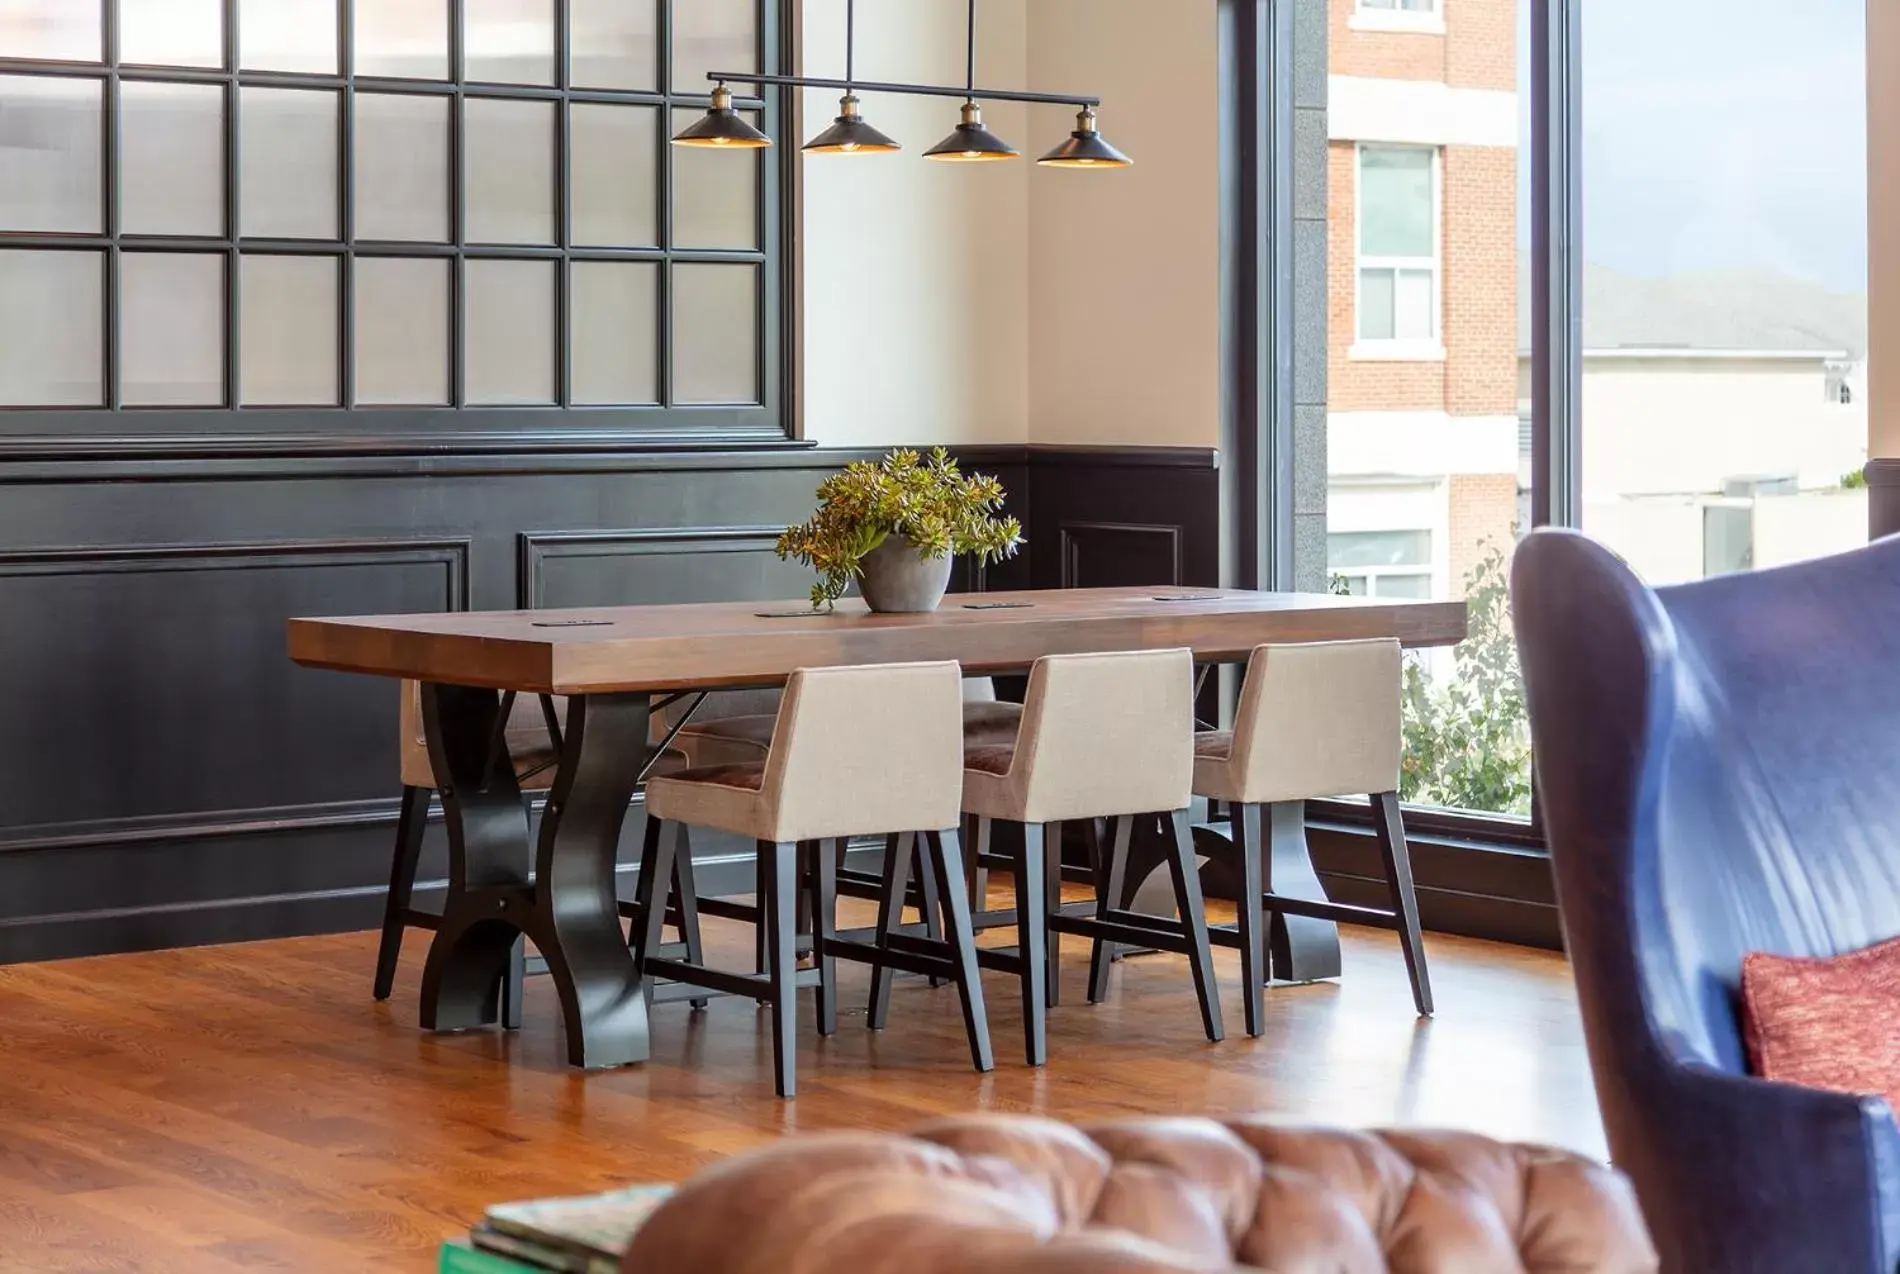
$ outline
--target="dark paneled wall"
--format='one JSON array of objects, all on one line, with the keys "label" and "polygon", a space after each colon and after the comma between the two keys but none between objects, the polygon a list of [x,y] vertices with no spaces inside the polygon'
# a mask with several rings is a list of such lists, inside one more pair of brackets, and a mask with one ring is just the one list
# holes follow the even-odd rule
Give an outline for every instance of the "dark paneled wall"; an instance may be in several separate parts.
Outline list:
[{"label": "dark paneled wall", "polygon": [[[771,553],[777,529],[808,514],[815,483],[855,453],[780,447],[741,452],[0,461],[0,933],[0,962],[364,927],[378,916],[397,796],[394,684],[294,667],[283,655],[283,621],[298,615],[802,596],[809,579]],[[1025,558],[987,571],[988,587],[1218,582],[1217,474],[1209,451],[1109,451],[971,448],[963,458],[1001,476],[1031,537]],[[442,874],[439,844],[424,859],[425,880]]]}]

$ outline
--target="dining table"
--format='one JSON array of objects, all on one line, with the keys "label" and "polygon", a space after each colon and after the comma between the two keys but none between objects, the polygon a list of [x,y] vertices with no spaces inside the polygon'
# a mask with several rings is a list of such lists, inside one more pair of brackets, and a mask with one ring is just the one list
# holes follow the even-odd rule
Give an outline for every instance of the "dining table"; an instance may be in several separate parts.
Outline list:
[{"label": "dining table", "polygon": [[[624,821],[657,742],[649,720],[657,702],[684,692],[780,686],[799,668],[955,659],[970,676],[1023,673],[1041,656],[1186,647],[1201,666],[1243,663],[1260,644],[1392,637],[1411,648],[1453,645],[1467,633],[1464,602],[1184,587],[1125,587],[952,594],[933,613],[874,613],[852,598],[820,612],[803,603],[737,602],[291,619],[287,635],[289,656],[301,666],[421,682],[424,731],[444,814],[449,853],[449,887],[421,979],[421,1026],[439,1032],[494,1024],[499,988],[521,934],[544,958],[561,1003],[569,1063],[589,1069],[640,1063],[649,1055],[648,990],[623,935],[615,875]],[[517,694],[565,697],[568,707],[557,738],[557,769],[535,836],[502,741],[508,706]],[[1282,897],[1325,900],[1299,821],[1276,820],[1265,863],[1267,887]],[[1296,937],[1305,978],[1338,973],[1337,936],[1328,920],[1280,916],[1282,950]],[[865,730],[902,730],[902,721],[865,721]]]}]

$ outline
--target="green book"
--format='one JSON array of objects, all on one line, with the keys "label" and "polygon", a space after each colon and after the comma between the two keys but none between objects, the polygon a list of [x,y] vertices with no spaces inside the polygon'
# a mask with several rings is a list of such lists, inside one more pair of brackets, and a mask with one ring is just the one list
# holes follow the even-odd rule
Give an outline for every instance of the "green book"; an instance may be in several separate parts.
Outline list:
[{"label": "green book", "polygon": [[536,1267],[525,1265],[501,1255],[476,1249],[463,1240],[450,1240],[441,1246],[437,1274],[541,1274]]}]

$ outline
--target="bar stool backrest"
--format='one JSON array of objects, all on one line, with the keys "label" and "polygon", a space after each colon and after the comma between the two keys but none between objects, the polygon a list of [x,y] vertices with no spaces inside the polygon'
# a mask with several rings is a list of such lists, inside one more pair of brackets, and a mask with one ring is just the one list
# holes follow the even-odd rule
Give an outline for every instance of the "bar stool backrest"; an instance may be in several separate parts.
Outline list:
[{"label": "bar stool backrest", "polygon": [[1193,751],[1193,660],[1187,649],[1046,656],[1035,663],[1029,679],[1022,723],[1008,779],[1019,793],[1025,821],[1040,822],[1172,811],[1187,807],[1191,798]]},{"label": "bar stool backrest", "polygon": [[962,695],[960,667],[954,661],[805,669],[794,672],[788,682],[766,762],[763,793],[775,816],[779,840],[803,840],[956,828],[960,816],[962,760]]},{"label": "bar stool backrest", "polygon": [[[402,683],[399,716],[399,757],[400,781],[405,787],[438,787],[428,753],[421,708],[421,683],[406,679]],[[533,694],[517,694],[512,708],[507,728],[507,739],[511,752],[548,746],[549,738],[539,698]],[[557,718],[565,720],[565,698],[555,698]]]},{"label": "bar stool backrest", "polygon": [[1243,802],[1262,803],[1390,792],[1398,789],[1401,754],[1401,648],[1395,639],[1373,639],[1316,643],[1261,645],[1251,653],[1240,698],[1230,762]]}]

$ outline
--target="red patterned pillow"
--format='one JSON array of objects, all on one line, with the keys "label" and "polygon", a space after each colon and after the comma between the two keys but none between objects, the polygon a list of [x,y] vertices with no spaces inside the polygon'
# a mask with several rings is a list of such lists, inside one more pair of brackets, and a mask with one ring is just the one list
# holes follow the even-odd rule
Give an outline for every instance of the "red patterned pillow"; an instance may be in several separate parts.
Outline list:
[{"label": "red patterned pillow", "polygon": [[1883,1095],[1900,1112],[1900,939],[1893,939],[1862,950],[1829,958],[1804,958],[1755,953],[1745,956],[1742,972],[1744,1032],[1754,1074],[1768,1079],[1849,1093]]}]

